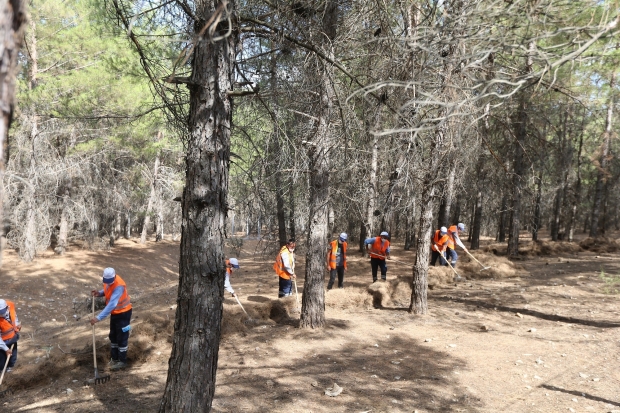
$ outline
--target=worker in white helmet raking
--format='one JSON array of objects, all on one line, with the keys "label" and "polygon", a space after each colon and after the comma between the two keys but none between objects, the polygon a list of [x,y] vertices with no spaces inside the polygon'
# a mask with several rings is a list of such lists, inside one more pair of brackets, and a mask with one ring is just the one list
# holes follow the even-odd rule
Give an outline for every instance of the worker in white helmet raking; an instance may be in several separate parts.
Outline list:
[{"label": "worker in white helmet raking", "polygon": [[331,242],[328,247],[327,258],[327,268],[330,273],[330,278],[326,289],[331,290],[335,281],[336,275],[338,276],[338,288],[343,288],[343,284],[344,274],[347,268],[346,256],[348,235],[344,232],[340,234],[338,239]]},{"label": "worker in white helmet raking", "polygon": [[457,245],[467,252],[467,249],[460,239],[459,236],[461,232],[465,231],[465,225],[462,223],[458,223],[457,225],[453,225],[448,228],[448,244],[446,250],[446,260],[451,262],[451,266],[454,268],[456,267],[458,256],[455,250],[455,245]]},{"label": "worker in white helmet raking", "polygon": [[237,295],[236,294],[233,289],[230,282],[230,275],[232,274],[233,270],[233,269],[237,269],[240,268],[238,260],[235,258],[230,258],[225,261],[226,267],[225,283],[224,286],[225,290],[230,293],[233,297]]}]

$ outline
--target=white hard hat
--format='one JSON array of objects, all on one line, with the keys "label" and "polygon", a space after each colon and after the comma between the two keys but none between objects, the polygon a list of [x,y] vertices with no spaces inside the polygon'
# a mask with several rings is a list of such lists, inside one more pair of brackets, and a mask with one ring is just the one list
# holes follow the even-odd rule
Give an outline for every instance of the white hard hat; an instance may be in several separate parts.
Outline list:
[{"label": "white hard hat", "polygon": [[465,229],[465,225],[462,223],[458,223],[457,228],[459,229],[457,230],[464,231]]},{"label": "white hard hat", "polygon": [[348,237],[346,233],[345,234],[344,232],[340,234],[339,237],[342,241],[346,241]]},{"label": "white hard hat", "polygon": [[380,236],[384,236],[389,237],[389,236],[388,232],[384,231],[380,233]]},{"label": "white hard hat", "polygon": [[110,267],[104,269],[103,274],[103,283],[109,284],[113,283],[116,275],[116,273],[114,269]]},{"label": "white hard hat", "polygon": [[448,231],[446,227],[444,226],[443,225],[440,229],[440,233],[442,234],[446,234]]},{"label": "white hard hat", "polygon": [[239,268],[239,263],[237,259],[235,258],[231,258],[230,257],[229,262],[233,267],[234,268]]},{"label": "white hard hat", "polygon": [[8,306],[5,300],[4,299],[0,299],[0,315],[2,315],[2,316],[6,313]]}]

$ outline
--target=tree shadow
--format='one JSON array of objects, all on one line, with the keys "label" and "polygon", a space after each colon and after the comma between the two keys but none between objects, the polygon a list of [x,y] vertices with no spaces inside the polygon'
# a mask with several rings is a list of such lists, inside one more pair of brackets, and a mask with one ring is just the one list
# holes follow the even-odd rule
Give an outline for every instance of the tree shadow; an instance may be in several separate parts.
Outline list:
[{"label": "tree shadow", "polygon": [[550,385],[543,384],[540,387],[553,391],[555,391],[570,394],[592,400],[594,401],[606,403],[617,406],[620,406],[620,402],[616,401],[613,401],[596,396],[585,393],[583,391],[569,390]]},{"label": "tree shadow", "polygon": [[620,327],[620,323],[608,321],[601,321],[582,319],[572,317],[549,314],[534,310],[523,308],[512,307],[508,306],[490,303],[481,300],[471,299],[465,299],[457,297],[435,297],[434,300],[447,302],[450,301],[457,302],[463,304],[472,305],[504,312],[517,313],[551,321],[559,321],[567,323],[577,324],[601,328],[616,328]]},{"label": "tree shadow", "polygon": [[[213,412],[235,411],[268,412],[301,405],[308,411],[371,411],[410,412],[414,410],[455,411],[462,408],[470,412],[478,411],[482,406],[480,400],[472,397],[454,374],[455,370],[467,368],[465,362],[452,354],[418,345],[405,338],[396,337],[377,341],[373,346],[360,339],[348,342],[339,350],[322,350],[320,345],[305,350],[303,356],[290,360],[269,354],[262,359],[253,355],[252,360],[258,366],[249,366],[243,359],[244,350],[238,348],[238,355],[243,358],[238,364],[218,368],[218,386],[213,406]],[[347,323],[341,323],[331,320],[327,328],[316,333],[315,341],[326,338],[339,339],[338,329],[345,328]],[[335,383],[344,388],[343,392],[337,397],[328,397],[323,393]],[[291,340],[290,345],[294,346],[297,335],[304,336],[313,334],[300,329]],[[258,342],[273,336],[274,331],[253,338]],[[255,400],[262,400],[266,405],[257,406]],[[265,374],[265,368],[269,369],[271,374]],[[263,359],[270,367],[262,365]]]}]

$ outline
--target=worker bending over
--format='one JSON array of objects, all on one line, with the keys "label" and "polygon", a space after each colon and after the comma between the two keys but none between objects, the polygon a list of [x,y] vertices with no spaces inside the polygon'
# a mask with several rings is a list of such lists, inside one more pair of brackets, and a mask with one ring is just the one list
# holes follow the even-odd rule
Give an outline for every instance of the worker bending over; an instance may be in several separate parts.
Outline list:
[{"label": "worker bending over", "polygon": [[385,262],[386,258],[390,260],[390,245],[388,232],[383,231],[378,237],[366,239],[364,243],[371,259],[371,267],[373,282],[377,282],[377,272],[378,268],[381,268],[381,277],[383,281],[386,281],[387,266]]},{"label": "worker bending over", "polygon": [[448,246],[449,237],[448,234],[448,230],[444,225],[438,230],[436,230],[432,238],[432,244],[431,249],[432,251],[431,266],[435,266],[438,257],[441,265],[447,265],[445,259],[446,250]]},{"label": "worker bending over", "polygon": [[446,251],[447,256],[446,259],[451,260],[452,267],[456,267],[458,256],[455,250],[455,244],[462,248],[463,250],[467,252],[467,249],[461,241],[459,237],[460,232],[465,231],[465,225],[462,223],[458,223],[458,225],[453,225],[448,228],[448,237],[449,235],[448,245]]}]

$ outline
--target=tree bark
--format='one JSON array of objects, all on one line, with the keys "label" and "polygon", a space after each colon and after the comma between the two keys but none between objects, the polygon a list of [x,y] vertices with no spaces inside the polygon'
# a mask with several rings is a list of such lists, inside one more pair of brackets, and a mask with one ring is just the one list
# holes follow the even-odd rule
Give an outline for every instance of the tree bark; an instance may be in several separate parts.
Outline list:
[{"label": "tree bark", "polygon": [[374,234],[376,230],[376,222],[375,213],[377,204],[378,190],[377,176],[378,164],[378,137],[373,132],[379,129],[381,124],[382,108],[383,104],[379,103],[376,108],[376,111],[372,128],[369,133],[372,142],[371,151],[371,155],[370,172],[368,186],[368,202],[367,207],[366,230],[367,234]]},{"label": "tree bark", "polygon": [[[143,225],[141,235],[140,243],[145,244],[150,223],[150,219],[156,199],[156,182],[159,168],[160,160],[159,153],[156,157],[154,165],[152,178],[150,182],[150,194],[148,202]],[[158,131],[158,136],[160,133]]]},{"label": "tree bark", "polygon": [[[300,328],[322,328],[325,324],[325,304],[324,293],[325,255],[327,250],[329,233],[328,225],[329,217],[329,177],[330,161],[329,152],[333,145],[333,138],[329,129],[335,93],[332,83],[333,75],[333,67],[323,61],[320,98],[320,107],[318,117],[318,127],[314,138],[308,146],[308,152],[310,171],[308,235],[307,239],[306,270],[300,320]],[[338,18],[338,4],[336,0],[331,0],[326,3],[326,9],[323,16],[323,31],[329,40],[323,44],[330,51],[328,55],[333,56],[332,42],[335,38]]]},{"label": "tree bark", "polygon": [[590,225],[589,237],[597,237],[599,230],[599,221],[601,206],[604,195],[604,185],[607,178],[607,167],[612,135],[612,120],[614,101],[613,97],[616,78],[616,72],[613,70],[610,81],[610,95],[608,100],[605,130],[603,138],[603,143],[600,150],[600,154],[597,167],[598,170],[593,203]]},{"label": "tree bark", "polygon": [[[230,155],[230,134],[232,123],[232,101],[227,92],[232,91],[235,50],[238,35],[234,0],[227,3],[227,10],[217,1],[200,0],[196,2],[194,33],[204,33],[205,26],[212,16],[216,19],[212,23],[213,35],[223,37],[217,41],[207,35],[197,36],[191,64],[189,117],[188,122],[189,135],[186,144],[186,181],[182,199],[182,235],[180,249],[178,295],[174,335],[166,385],[159,409],[159,413],[197,413],[210,411],[214,394],[220,337],[225,273],[223,244],[228,203],[227,198]],[[229,24],[233,25],[231,33],[227,35]]]},{"label": "tree bark", "polygon": [[[543,168],[542,165],[537,178],[537,189],[535,201],[533,222],[532,233],[532,240],[537,242],[538,238],[538,232],[541,226],[541,211],[542,189]],[[556,240],[557,238],[557,232],[556,234]]]},{"label": "tree bark", "polygon": [[58,243],[55,249],[56,254],[62,255],[66,252],[67,244],[69,222],[68,221],[68,213],[70,198],[69,200],[70,192],[68,186],[64,186],[62,190],[62,196],[61,194],[62,204],[62,208],[59,227],[58,239]]},{"label": "tree bark", "polygon": [[[445,226],[449,227],[450,213],[453,201],[454,187],[456,168],[454,161],[451,161],[448,176],[444,186],[443,196],[441,201],[440,206],[438,217],[438,223],[437,227]],[[454,222],[455,225],[458,222]]]},{"label": "tree bark", "polygon": [[583,145],[583,131],[580,135],[578,149],[577,159],[576,182],[573,191],[572,201],[571,212],[569,219],[568,228],[568,241],[573,242],[574,238],[574,234],[577,221],[577,207],[581,200],[581,168],[582,162],[581,157]]},{"label": "tree bark", "polygon": [[499,219],[498,220],[498,242],[505,242],[506,238],[506,220],[508,204],[507,206],[508,199],[505,193],[502,197]]}]

